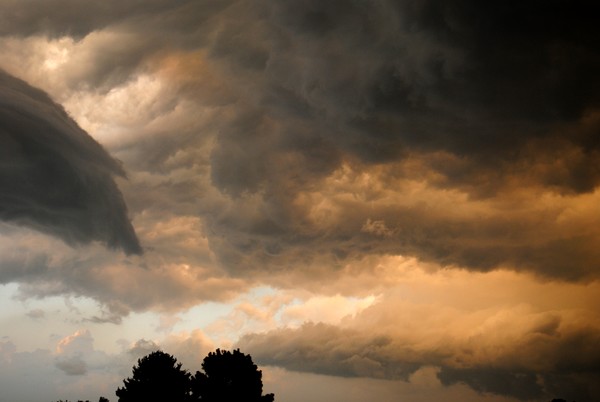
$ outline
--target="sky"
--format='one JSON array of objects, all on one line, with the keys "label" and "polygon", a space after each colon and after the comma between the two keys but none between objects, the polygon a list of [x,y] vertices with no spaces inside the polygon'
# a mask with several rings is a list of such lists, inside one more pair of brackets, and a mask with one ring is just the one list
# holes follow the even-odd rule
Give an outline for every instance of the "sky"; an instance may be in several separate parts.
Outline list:
[{"label": "sky", "polygon": [[61,399],[117,400],[114,392],[139,358],[158,348],[173,355],[194,373],[210,350],[238,348],[251,356],[263,371],[264,390],[281,402],[446,401],[499,402],[567,400],[600,401],[600,68],[598,9],[592,0],[479,1],[473,0],[101,0],[0,0],[0,363],[0,402],[44,402]]}]

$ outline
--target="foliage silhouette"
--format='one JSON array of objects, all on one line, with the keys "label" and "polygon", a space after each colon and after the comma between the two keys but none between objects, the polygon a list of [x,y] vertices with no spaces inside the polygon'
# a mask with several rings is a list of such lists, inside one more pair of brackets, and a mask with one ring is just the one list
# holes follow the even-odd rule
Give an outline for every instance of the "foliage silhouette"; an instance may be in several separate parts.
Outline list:
[{"label": "foliage silhouette", "polygon": [[203,373],[198,371],[191,379],[193,401],[210,402],[233,401],[240,402],[274,402],[274,394],[262,395],[262,373],[252,361],[251,356],[240,352],[239,349],[232,352],[219,350],[209,353],[202,363]]},{"label": "foliage silhouette", "polygon": [[116,395],[119,397],[118,402],[149,402],[153,401],[186,402],[190,402],[190,374],[181,368],[181,363],[178,363],[176,358],[168,354],[161,351],[156,351],[138,360],[138,365],[133,367],[133,376],[124,380],[124,388],[117,388]]},{"label": "foliage silhouette", "polygon": [[[161,351],[153,352],[138,360],[137,366],[133,367],[133,376],[124,380],[124,386],[117,389],[116,394],[119,402],[225,402],[233,401],[238,402],[274,402],[274,394],[262,395],[262,373],[253,362],[251,356],[240,352],[239,349],[231,352],[218,349],[204,358],[202,365],[203,372],[198,371],[194,376],[182,368],[175,357]],[[101,398],[100,402],[108,402],[105,398]]]}]

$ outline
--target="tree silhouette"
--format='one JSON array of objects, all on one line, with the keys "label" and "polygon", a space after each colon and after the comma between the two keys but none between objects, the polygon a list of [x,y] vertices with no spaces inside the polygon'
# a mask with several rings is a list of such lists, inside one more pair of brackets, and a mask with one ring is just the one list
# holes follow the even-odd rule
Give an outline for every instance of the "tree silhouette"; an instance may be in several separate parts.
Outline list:
[{"label": "tree silhouette", "polygon": [[157,401],[180,402],[190,402],[190,374],[185,370],[181,369],[181,363],[178,363],[176,358],[168,354],[161,351],[156,351],[138,360],[138,365],[133,367],[133,376],[124,380],[124,387],[117,389],[116,394],[119,402],[148,402]]},{"label": "tree silhouette", "polygon": [[202,367],[204,373],[198,371],[191,379],[192,392],[193,400],[204,402],[234,401],[239,402],[274,402],[274,394],[262,395],[262,373],[253,362],[250,356],[242,353],[238,350],[231,352],[218,350],[212,352],[203,360]]},{"label": "tree silhouette", "polygon": [[[176,358],[161,351],[153,352],[138,360],[137,366],[133,366],[133,374],[131,378],[125,379],[123,388],[118,388],[116,392],[119,402],[225,402],[233,401],[238,402],[274,402],[274,394],[262,395],[262,373],[253,362],[250,356],[242,353],[238,350],[231,352],[218,349],[204,358],[202,365],[203,372],[198,372],[192,377],[187,371],[182,369]],[[103,397],[99,402],[105,402]]]}]

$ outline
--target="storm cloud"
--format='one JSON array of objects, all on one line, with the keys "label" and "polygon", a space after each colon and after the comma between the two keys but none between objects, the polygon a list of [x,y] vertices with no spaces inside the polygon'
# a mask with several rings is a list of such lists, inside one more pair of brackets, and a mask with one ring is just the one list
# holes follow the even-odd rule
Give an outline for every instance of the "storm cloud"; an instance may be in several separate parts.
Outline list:
[{"label": "storm cloud", "polygon": [[[544,276],[578,279],[595,275],[578,258],[597,263],[598,232],[593,229],[571,231],[558,222],[564,207],[557,205],[536,213],[541,195],[560,200],[593,194],[598,180],[598,80],[595,72],[600,63],[592,41],[599,36],[592,20],[574,17],[587,13],[584,4],[559,2],[519,6],[509,3],[490,7],[472,2],[309,2],[276,4],[261,23],[244,19],[224,26],[209,47],[209,60],[236,71],[241,88],[253,94],[235,105],[235,117],[222,131],[211,154],[211,183],[241,204],[261,197],[253,220],[247,223],[231,213],[209,221],[211,229],[222,236],[211,238],[213,247],[227,266],[249,265],[248,255],[256,256],[256,266],[294,266],[307,245],[316,251],[310,258],[336,264],[369,253],[412,255],[424,260],[482,271],[503,267],[536,271]],[[392,229],[385,239],[360,231],[369,220],[382,222]],[[450,205],[471,205],[468,216]],[[241,46],[242,31],[252,44]]]},{"label": "storm cloud", "polygon": [[120,164],[109,156],[106,151],[71,119],[61,107],[52,101],[48,95],[20,80],[0,71],[0,148],[2,152],[0,166],[0,219],[18,225],[24,225],[57,236],[71,244],[83,244],[98,240],[110,247],[123,249],[127,253],[141,253],[141,248],[129,219],[123,198],[114,180],[114,176],[125,176]]},{"label": "storm cloud", "polygon": [[557,312],[535,313],[517,306],[498,310],[482,307],[480,311],[456,311],[454,306],[436,306],[435,301],[426,307],[397,300],[384,300],[337,325],[307,322],[298,328],[281,328],[264,333],[248,334],[242,337],[236,346],[249,351],[262,364],[278,366],[290,370],[348,377],[361,377],[408,381],[417,370],[427,367],[438,367],[437,376],[444,386],[463,382],[478,392],[498,394],[523,400],[544,400],[556,395],[565,395],[574,400],[594,400],[600,391],[591,379],[600,373],[598,352],[594,346],[600,337],[600,328],[586,321],[590,319],[576,310]]},{"label": "storm cloud", "polygon": [[[367,267],[369,259],[396,255],[409,256],[433,265],[488,272],[499,268],[533,272],[542,277],[574,281],[593,281],[599,276],[598,181],[598,55],[594,47],[598,34],[588,2],[511,2],[487,6],[471,1],[280,2],[271,4],[249,1],[123,3],[92,7],[95,12],[81,13],[78,2],[52,0],[43,14],[34,2],[2,2],[3,15],[16,15],[3,29],[4,68],[46,89],[68,109],[70,114],[126,164],[130,181],[120,184],[144,241],[167,266],[190,264],[198,277],[224,276],[262,279],[278,286],[293,282],[313,286],[325,279],[336,280],[348,265]],[[4,204],[3,219],[47,232],[74,244],[97,240],[130,253],[141,252],[114,178],[124,171],[45,95],[4,74],[5,87],[10,84],[32,119],[28,122],[7,120],[3,141],[13,143],[1,184],[14,193]],[[5,96],[3,113],[13,113],[15,101]],[[20,124],[34,125],[24,134],[8,134],[7,129],[24,131]],[[38,203],[15,208],[17,197]],[[27,148],[18,142],[44,138]],[[71,19],[64,8],[79,16]]]},{"label": "storm cloud", "polygon": [[[584,2],[484,6],[471,2],[327,2],[280,3],[269,6],[254,2],[239,1],[206,8],[190,3],[173,3],[167,14],[182,21],[181,26],[158,20],[151,11],[92,30],[74,49],[73,61],[92,57],[105,67],[82,68],[68,62],[67,67],[77,70],[81,81],[95,85],[133,81],[141,71],[153,73],[170,86],[160,91],[162,106],[147,117],[157,121],[193,102],[204,119],[200,128],[174,121],[175,127],[153,127],[133,154],[128,148],[128,167],[174,178],[131,197],[133,202],[161,203],[164,191],[178,193],[169,206],[202,216],[210,246],[224,268],[235,275],[325,263],[340,266],[358,256],[396,254],[409,255],[440,264],[482,271],[503,267],[538,272],[541,276],[578,280],[596,277],[598,232],[591,223],[560,219],[572,206],[596,203],[599,173],[596,134],[598,127],[598,57],[593,44],[597,34]],[[368,221],[382,221],[390,231],[384,239],[361,230]],[[110,37],[123,38],[127,51],[109,57],[103,52]],[[202,17],[202,25],[184,23],[188,12]],[[175,129],[181,133],[176,138],[165,134]],[[92,54],[76,50],[88,44]]]},{"label": "storm cloud", "polygon": [[[596,6],[590,1],[369,0],[359,1],[150,0],[145,2],[52,0],[44,1],[0,1],[0,67],[9,73],[0,73],[0,283],[18,283],[17,297],[24,300],[64,295],[92,298],[99,310],[85,315],[84,324],[124,326],[137,311],[174,315],[208,302],[240,304],[208,327],[207,336],[172,338],[174,344],[207,349],[212,335],[251,353],[260,362],[298,372],[363,380],[404,383],[426,371],[440,388],[459,389],[458,383],[497,400],[548,400],[558,396],[581,401],[597,399],[600,273],[600,56]],[[158,326],[166,333],[185,324],[176,316]],[[123,256],[97,245],[68,247],[96,242],[136,255]],[[62,367],[77,375],[87,368],[67,360]]]}]

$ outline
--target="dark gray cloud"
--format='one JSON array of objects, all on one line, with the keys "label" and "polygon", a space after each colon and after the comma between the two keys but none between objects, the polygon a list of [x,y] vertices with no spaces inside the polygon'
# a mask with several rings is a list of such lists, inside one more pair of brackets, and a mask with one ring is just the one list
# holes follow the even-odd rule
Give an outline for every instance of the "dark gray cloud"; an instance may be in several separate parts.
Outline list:
[{"label": "dark gray cloud", "polygon": [[139,339],[141,340],[136,341],[134,345],[128,349],[127,353],[135,358],[140,358],[156,350],[160,350],[160,346],[157,344],[155,342],[143,339]]},{"label": "dark gray cloud", "polygon": [[[85,322],[118,324],[132,311],[173,312],[206,300],[224,300],[258,283],[339,293],[344,274],[385,283],[378,256],[412,256],[432,267],[458,267],[477,272],[504,268],[530,272],[551,280],[596,281],[600,274],[600,218],[597,209],[600,174],[600,61],[595,4],[585,1],[374,0],[370,1],[108,1],[102,2],[10,0],[0,3],[0,35],[16,47],[21,39],[37,57],[16,59],[43,63],[51,50],[60,53],[50,69],[26,65],[34,78],[72,105],[110,98],[122,111],[90,119],[122,118],[108,134],[111,152],[125,162],[132,179],[121,186],[148,251],[145,258],[115,256],[92,245],[85,256],[6,225],[0,283],[19,282],[21,298],[65,295],[88,296],[101,303],[100,311]],[[317,324],[244,336],[237,344],[260,363],[327,375],[405,380],[423,367],[437,367],[442,385],[465,383],[474,390],[528,400],[561,396],[580,401],[598,399],[598,334],[593,313],[568,321],[549,314],[534,328],[527,327],[534,320],[509,318],[495,331],[484,331],[506,312],[464,324],[465,311],[450,321],[430,310],[418,315],[434,329],[402,325],[397,300],[389,303],[383,320],[371,309],[354,328]],[[114,179],[124,170],[46,95],[3,73],[0,77],[0,218],[12,224],[24,225],[79,245],[97,241],[133,254],[141,250]],[[84,374],[88,366],[70,354],[55,365],[68,374]],[[130,351],[136,358],[158,348],[153,341],[139,341]],[[128,93],[138,78],[149,92]],[[444,336],[455,323],[466,326],[454,337]]]},{"label": "dark gray cloud", "polygon": [[[186,2],[150,2],[142,11],[135,3],[103,7],[76,20],[53,11],[70,4],[74,13],[82,6],[56,0],[43,16],[30,2],[6,3],[7,10],[18,10],[19,18],[6,27],[5,35],[74,35],[79,41],[64,69],[69,88],[96,93],[122,87],[140,74],[161,74],[170,86],[148,120],[154,122],[189,102],[199,114],[211,107],[212,115],[197,115],[202,124],[191,123],[193,111],[177,121],[147,130],[145,137],[113,148],[138,173],[163,175],[164,182],[140,181],[125,189],[137,212],[152,209],[202,217],[211,250],[229,274],[240,275],[318,265],[342,266],[348,261],[371,254],[403,254],[449,266],[456,265],[480,271],[506,267],[569,280],[597,278],[599,232],[590,225],[569,226],[558,219],[571,205],[531,208],[541,196],[575,197],[592,194],[600,178],[598,140],[598,69],[600,62],[595,46],[598,35],[590,2],[508,2],[487,6],[471,1],[279,2],[274,4],[249,1]],[[455,215],[452,201],[442,205],[433,196],[411,203],[399,199],[414,190],[406,182],[413,180],[441,191],[466,195],[460,202],[490,202],[488,209],[478,214]],[[346,165],[354,175],[367,174],[382,188],[396,193],[398,199],[380,204],[382,191],[365,192],[348,184],[344,201],[327,191]],[[329,203],[336,219],[323,226],[315,216],[315,208]],[[368,220],[383,222],[389,230],[384,237],[361,230]],[[311,196],[321,196],[321,204],[310,204]],[[528,199],[513,200],[528,190]]]},{"label": "dark gray cloud", "polygon": [[84,375],[87,373],[87,365],[81,357],[77,356],[66,358],[60,358],[56,360],[55,366],[66,374],[75,376]]},{"label": "dark gray cloud", "polygon": [[[507,2],[487,7],[474,1],[426,2],[402,1],[342,2],[280,2],[269,6],[253,1],[176,2],[154,1],[145,4],[116,2],[110,6],[94,3],[89,6],[66,0],[45,2],[46,11],[35,2],[3,3],[7,15],[14,14],[5,28],[5,35],[63,35],[82,36],[105,29],[124,34],[125,40],[105,44],[94,57],[100,68],[89,72],[90,78],[108,74],[105,70],[122,71],[134,61],[166,49],[190,50],[207,47],[211,58],[227,63],[229,69],[246,76],[258,72],[260,79],[257,86],[258,116],[286,112],[312,124],[311,140],[330,139],[333,144],[366,160],[380,163],[414,149],[443,149],[470,156],[494,154],[499,159],[507,158],[532,136],[549,136],[552,123],[577,120],[587,109],[598,105],[598,84],[594,72],[599,62],[594,45],[598,37],[590,2]],[[127,42],[129,52],[118,50]],[[327,131],[317,123],[330,123]],[[239,140],[250,142],[251,134]]]},{"label": "dark gray cloud", "polygon": [[421,339],[419,333],[398,335],[376,327],[362,330],[336,327],[331,325],[308,323],[297,329],[281,329],[259,334],[249,334],[242,337],[237,345],[251,354],[255,360],[263,364],[282,367],[291,370],[349,377],[364,377],[394,379],[408,381],[410,375],[422,367],[431,366],[440,367],[438,377],[443,385],[447,386],[458,383],[466,384],[478,392],[502,395],[525,400],[544,400],[556,395],[566,395],[577,400],[588,401],[595,400],[600,390],[592,379],[600,373],[598,352],[593,345],[600,335],[597,329],[584,327],[549,331],[545,328],[534,328],[530,331],[525,330],[519,339],[505,339],[500,349],[489,348],[486,342],[493,342],[494,333],[458,342],[449,335],[446,339],[442,334],[441,342],[429,345]]},{"label": "dark gray cloud", "polygon": [[543,374],[527,371],[514,371],[503,369],[480,367],[465,369],[459,369],[448,367],[443,367],[437,375],[443,385],[447,386],[459,383],[463,383],[481,393],[490,393],[514,397],[520,400],[547,400],[553,396],[561,396],[567,400],[580,401],[594,401],[598,391],[591,378],[598,373],[584,375],[570,374]]},{"label": "dark gray cloud", "polygon": [[[59,296],[92,298],[98,302],[98,310],[80,317],[82,322],[120,324],[130,313],[151,310],[169,313],[190,307],[205,300],[224,301],[230,299],[253,284],[226,276],[214,269],[193,265],[192,261],[168,255],[162,256],[159,250],[149,250],[142,256],[117,255],[98,244],[86,247],[84,252],[80,249],[70,247],[60,240],[25,228],[11,227],[3,223],[0,238],[0,284],[19,283],[18,296],[19,300],[36,299]],[[206,250],[199,250],[203,245],[193,241],[194,232],[184,239],[192,253],[197,251],[201,254]],[[157,240],[152,239],[151,244],[169,242],[181,252],[187,248],[179,246],[168,235]],[[180,222],[166,223],[162,230],[171,231]]]},{"label": "dark gray cloud", "polygon": [[162,0],[153,0],[142,2],[125,2],[115,1],[83,3],[75,0],[53,0],[40,3],[34,0],[18,1],[14,0],[2,1],[0,8],[2,21],[0,34],[25,36],[34,35],[47,35],[51,37],[72,36],[79,39],[94,31],[110,26],[131,18],[141,18],[190,2],[179,0],[172,2],[166,2]]},{"label": "dark gray cloud", "polygon": [[[0,35],[14,39],[68,37],[64,64],[57,64],[48,85],[73,102],[121,91],[115,101],[129,102],[127,86],[142,76],[160,87],[138,121],[125,119],[110,150],[126,162],[133,178],[121,187],[136,215],[136,227],[151,247],[147,260],[131,258],[116,262],[97,248],[86,257],[48,246],[39,252],[4,253],[0,282],[20,281],[20,296],[85,295],[102,303],[101,311],[89,321],[119,323],[130,311],[182,309],[202,300],[223,300],[256,282],[295,287],[319,286],[323,292],[338,293],[336,279],[349,273],[377,275],[377,255],[415,256],[422,261],[480,271],[508,268],[562,280],[598,280],[600,237],[596,190],[600,181],[600,92],[597,14],[591,1],[484,2],[471,0],[276,1],[218,1],[80,2],[68,0],[12,1],[0,4]],[[600,394],[593,380],[598,374],[598,331],[580,316],[574,329],[552,316],[535,328],[513,326],[518,335],[478,337],[465,329],[456,339],[444,338],[446,328],[437,328],[438,342],[431,342],[417,330],[413,336],[381,328],[368,319],[351,329],[318,324],[245,336],[238,345],[262,363],[329,375],[407,380],[418,368],[435,366],[444,385],[462,382],[476,390],[524,399],[561,395],[587,401]],[[47,232],[74,244],[96,240],[131,253],[140,251],[114,178],[123,170],[46,96],[3,74],[1,130],[0,212],[3,219]],[[157,347],[147,340],[136,344],[131,353],[143,354]],[[76,374],[86,368],[67,360],[62,368]],[[386,322],[395,322],[398,307],[391,302]]]},{"label": "dark gray cloud", "polygon": [[511,372],[506,370],[483,368],[479,367],[470,369],[458,369],[443,367],[438,376],[441,382],[446,386],[460,382],[465,383],[475,390],[484,393],[490,393],[501,394],[518,398],[522,400],[540,399],[543,395],[542,384],[539,383],[536,373],[526,372]]},{"label": "dark gray cloud", "polygon": [[48,95],[20,80],[0,71],[0,142],[1,146],[0,179],[0,220],[26,226],[54,235],[73,245],[99,241],[110,247],[123,249],[127,253],[141,254],[141,248],[128,217],[126,205],[113,177],[125,175],[120,164],[109,156],[107,152],[72,120],[62,108],[51,100]]},{"label": "dark gray cloud", "polygon": [[[372,167],[407,163],[391,171],[381,184],[390,188],[399,184],[390,178],[425,180],[431,187],[466,193],[470,199],[501,199],[528,188],[565,196],[592,192],[600,180],[597,118],[600,59],[593,44],[598,38],[589,2],[509,3],[488,7],[472,1],[431,2],[383,1],[360,3],[307,1],[299,3],[279,2],[266,13],[251,1],[228,9],[209,48],[211,60],[231,72],[229,84],[239,91],[240,100],[232,108],[234,117],[222,121],[210,162],[212,184],[231,197],[240,208],[254,195],[262,199],[253,218],[238,216],[236,209],[207,216],[211,245],[227,268],[244,272],[248,266],[280,268],[301,255],[304,261],[328,258],[328,264],[371,253],[414,255],[425,260],[483,270],[504,266],[535,271],[546,276],[573,279],[596,277],[598,232],[583,230],[565,232],[555,224],[559,209],[542,216],[525,212],[528,206],[515,204],[518,215],[499,208],[482,218],[453,216],[426,203],[378,208],[359,202],[334,205],[342,210],[334,231],[308,225],[310,207],[298,208],[298,196],[317,189],[345,162],[367,173]],[[381,219],[400,230],[384,240],[357,233],[368,218]],[[229,21],[226,16],[240,16],[242,11],[257,18]],[[418,161],[419,168],[411,169],[409,161]],[[247,38],[242,52],[238,38]],[[240,94],[246,90],[252,93],[249,98]],[[308,246],[316,253],[304,254]]]},{"label": "dark gray cloud", "polygon": [[[510,2],[488,7],[474,1],[426,2],[403,1],[343,2],[281,2],[267,6],[253,1],[187,2],[115,3],[115,7],[94,4],[95,13],[73,1],[56,0],[43,13],[34,2],[3,5],[19,18],[6,27],[5,35],[23,34],[84,35],[106,28],[123,35],[124,42],[115,40],[99,48],[93,58],[97,66],[81,78],[97,84],[100,77],[112,73],[136,74],[134,68],[143,58],[167,50],[207,49],[210,57],[223,63],[232,74],[232,85],[238,85],[236,73],[244,80],[255,75],[253,103],[239,104],[236,122],[242,123],[242,130],[224,130],[213,162],[217,171],[227,164],[240,170],[250,160],[256,165],[272,152],[292,149],[320,174],[327,174],[336,161],[320,168],[309,162],[324,161],[323,154],[311,157],[314,148],[331,155],[327,148],[357,156],[365,161],[380,163],[404,156],[408,152],[443,149],[473,159],[470,169],[460,176],[471,183],[476,170],[486,167],[502,167],[502,161],[512,160],[531,138],[555,136],[554,124],[577,122],[583,113],[598,105],[598,81],[594,73],[599,62],[594,45],[598,37],[589,2],[529,2],[525,5]],[[243,155],[231,153],[230,139],[241,147],[262,141],[252,133],[266,129],[256,124],[269,116],[284,125],[270,144]],[[214,174],[216,184],[225,189],[252,190],[255,179],[242,180],[242,170],[239,175]],[[574,184],[567,179],[558,186],[587,192],[598,178]],[[568,138],[576,146],[594,147],[594,140],[588,132]],[[304,123],[305,130],[292,130],[298,121]],[[79,18],[56,11],[67,9]],[[583,168],[595,162],[583,160]],[[258,171],[263,181],[270,178]],[[83,27],[64,28],[77,23]],[[462,178],[450,177],[454,184]],[[120,48],[127,42],[129,51]]]},{"label": "dark gray cloud", "polygon": [[[408,347],[404,350],[398,349],[392,338],[386,335],[366,335],[357,331],[341,329],[327,324],[315,324],[309,323],[302,326],[300,330],[286,329],[270,332],[264,335],[246,335],[238,343],[239,347],[250,352],[254,358],[264,364],[278,366],[293,370],[348,377],[367,377],[408,380],[409,376],[421,367],[421,361],[413,360],[409,354],[413,354]],[[264,349],[265,341],[278,345],[270,352]],[[397,357],[404,354],[404,359]]]},{"label": "dark gray cloud", "polygon": [[[352,3],[307,1],[299,3],[282,2],[275,4],[262,25],[250,20],[224,25],[210,46],[212,56],[229,64],[236,72],[248,74],[254,70],[239,59],[242,55],[235,40],[244,32],[252,39],[249,47],[258,49],[250,57],[263,73],[264,82],[256,88],[261,104],[250,116],[244,115],[240,128],[224,131],[214,155],[214,181],[220,188],[255,191],[257,183],[277,183],[278,172],[242,171],[244,165],[269,166],[273,155],[295,152],[307,168],[301,178],[313,178],[328,174],[342,161],[335,153],[349,154],[368,163],[386,163],[413,153],[443,150],[468,159],[466,169],[456,174],[439,167],[449,186],[476,185],[481,170],[500,171],[498,177],[503,178],[512,162],[527,162],[523,150],[533,139],[557,137],[568,139],[566,145],[585,148],[585,153],[572,169],[578,171],[561,178],[538,178],[565,190],[590,191],[598,181],[594,135],[590,132],[570,133],[559,130],[557,125],[578,122],[584,113],[598,107],[598,81],[595,72],[600,63],[594,44],[599,35],[585,3],[550,2],[520,5],[513,3],[487,7],[472,1],[431,2],[393,1],[358,2]],[[281,124],[270,130],[263,123],[270,118]],[[241,156],[236,149],[248,150]]]},{"label": "dark gray cloud", "polygon": [[85,320],[95,323],[110,323],[118,325],[122,323],[122,318],[127,316],[130,312],[128,306],[123,303],[116,300],[113,300],[105,302],[104,308],[99,316],[93,316]]}]

